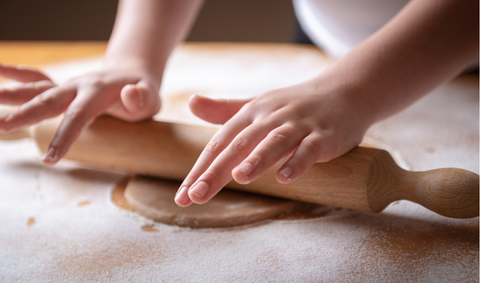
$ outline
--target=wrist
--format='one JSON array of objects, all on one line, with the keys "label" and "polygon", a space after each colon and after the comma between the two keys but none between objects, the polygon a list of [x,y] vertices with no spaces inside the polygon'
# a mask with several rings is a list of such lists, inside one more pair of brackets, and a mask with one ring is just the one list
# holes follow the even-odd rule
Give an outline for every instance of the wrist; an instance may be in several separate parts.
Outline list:
[{"label": "wrist", "polygon": [[333,71],[327,70],[318,76],[307,82],[305,84],[310,93],[314,93],[316,96],[321,97],[320,101],[331,100],[332,107],[336,107],[340,116],[348,117],[348,120],[355,124],[359,128],[366,132],[367,129],[373,124],[379,120],[379,112],[376,104],[370,101],[371,97],[368,89],[363,87],[361,83],[357,83],[355,79]]},{"label": "wrist", "polygon": [[148,60],[148,58],[140,56],[112,56],[106,54],[103,61],[103,66],[105,69],[116,70],[124,70],[125,72],[132,73],[132,72],[142,74],[152,78],[154,80],[160,84],[163,76],[164,69],[166,64],[166,60]]}]

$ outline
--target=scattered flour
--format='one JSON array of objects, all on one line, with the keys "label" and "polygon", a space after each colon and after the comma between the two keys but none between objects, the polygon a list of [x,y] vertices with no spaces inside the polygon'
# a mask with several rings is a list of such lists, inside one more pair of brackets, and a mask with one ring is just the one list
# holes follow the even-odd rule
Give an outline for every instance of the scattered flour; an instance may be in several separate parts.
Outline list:
[{"label": "scattered flour", "polygon": [[[400,201],[381,214],[349,213],[324,218],[295,221],[270,221],[255,225],[224,229],[188,229],[153,223],[135,214],[122,211],[110,202],[111,191],[124,175],[87,169],[63,160],[53,168],[41,165],[38,152],[32,140],[0,141],[0,282],[162,282],[406,282],[459,282],[478,281],[479,261],[478,218],[466,220],[446,219],[408,201]],[[427,170],[439,167],[455,166],[478,172],[478,81],[461,78],[435,92],[404,113],[376,125],[369,132],[370,136],[400,153],[414,170]],[[316,52],[294,52],[285,47],[277,52],[246,52],[233,48],[219,52],[215,49],[186,47],[177,50],[169,64],[162,90],[167,101],[176,94],[196,92],[213,96],[245,96],[294,83],[307,78],[324,68],[327,61]],[[58,81],[99,67],[100,58],[47,67],[49,74]],[[192,119],[183,107],[176,119],[183,121]],[[451,111],[442,111],[429,108],[446,105]],[[152,225],[158,232],[147,232],[141,229]],[[465,85],[477,92],[476,96],[462,89]],[[28,221],[33,218],[36,223],[29,226]],[[87,200],[89,205],[77,205]],[[285,67],[293,62],[298,62],[289,68]]]}]

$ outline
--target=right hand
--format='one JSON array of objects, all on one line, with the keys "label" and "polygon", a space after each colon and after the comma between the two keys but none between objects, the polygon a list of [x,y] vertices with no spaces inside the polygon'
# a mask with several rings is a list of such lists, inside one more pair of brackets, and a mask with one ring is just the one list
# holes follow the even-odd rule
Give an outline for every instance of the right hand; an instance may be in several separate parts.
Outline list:
[{"label": "right hand", "polygon": [[0,64],[0,75],[24,83],[19,86],[10,89],[0,88],[0,104],[21,105],[17,110],[4,116],[0,117],[0,132],[6,133],[20,129],[59,115],[65,113],[64,117],[43,158],[43,164],[52,165],[58,162],[65,154],[84,128],[88,126],[97,117],[103,114],[108,114],[126,121],[135,122],[150,118],[159,111],[161,103],[158,93],[161,83],[146,71],[133,68],[107,68],[71,79],[61,84],[57,85],[46,75],[40,71],[28,67]]},{"label": "right hand", "polygon": [[195,115],[209,122],[223,124],[207,145],[183,182],[175,198],[175,202],[180,206],[185,207],[193,203],[202,204],[208,201],[233,179],[240,184],[247,184],[257,179],[285,157],[289,157],[276,172],[276,179],[279,183],[287,184],[296,180],[315,163],[327,162],[344,154],[360,143],[370,124],[370,113],[355,91],[345,90],[328,80],[330,77],[319,76],[314,79],[300,84],[267,92],[246,100],[211,99],[193,95],[189,102],[190,108]]}]

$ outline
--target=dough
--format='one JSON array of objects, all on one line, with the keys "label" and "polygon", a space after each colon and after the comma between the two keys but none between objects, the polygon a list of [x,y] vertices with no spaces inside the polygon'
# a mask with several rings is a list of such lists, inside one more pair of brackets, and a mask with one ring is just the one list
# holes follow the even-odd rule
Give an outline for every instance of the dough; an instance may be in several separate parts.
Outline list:
[{"label": "dough", "polygon": [[181,183],[178,182],[142,177],[133,177],[127,185],[125,192],[125,197],[130,208],[142,215],[152,220],[172,225],[197,228],[231,227],[253,223],[287,214],[301,208],[304,204],[299,202],[225,189],[219,192],[215,197],[205,204],[201,205],[192,204],[191,206],[184,208],[177,206],[174,202],[174,196]]},{"label": "dough", "polygon": [[[124,209],[136,212],[155,221],[178,226],[197,228],[205,228],[228,227],[249,224],[272,218],[284,220],[297,220],[315,218],[341,214],[348,214],[350,210],[314,204],[310,204],[266,196],[232,190],[224,189],[208,202],[202,205],[194,204],[186,208],[178,207],[173,200],[180,184],[179,182],[143,177],[134,177],[127,182],[125,190],[114,190],[112,197],[113,202],[118,206]],[[362,146],[375,148],[379,147],[368,143],[363,143]]]}]

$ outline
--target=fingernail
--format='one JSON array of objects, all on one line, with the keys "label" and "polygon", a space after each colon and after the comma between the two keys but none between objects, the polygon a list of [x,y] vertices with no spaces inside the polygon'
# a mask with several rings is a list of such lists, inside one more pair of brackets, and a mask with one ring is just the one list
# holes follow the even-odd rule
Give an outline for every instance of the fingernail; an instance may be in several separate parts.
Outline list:
[{"label": "fingernail", "polygon": [[43,157],[42,160],[56,161],[57,159],[57,149],[50,147]]},{"label": "fingernail", "polygon": [[198,198],[202,199],[207,193],[209,188],[208,189],[208,185],[204,182],[199,182],[189,191],[193,194]]},{"label": "fingernail", "polygon": [[280,175],[281,173],[287,180],[288,181],[292,180],[289,178],[292,172],[292,168],[290,167],[286,167],[279,171]]},{"label": "fingernail", "polygon": [[186,204],[189,200],[188,194],[185,194],[186,190],[188,190],[188,186],[184,185],[182,185],[177,192],[175,196],[174,201],[178,204]]},{"label": "fingernail", "polygon": [[254,167],[250,162],[245,162],[241,164],[235,169],[241,172],[248,181],[248,178],[253,171]]},{"label": "fingernail", "polygon": [[175,199],[177,197],[179,193],[184,191],[187,187],[187,186],[182,184],[178,190],[177,191],[175,195]]}]

